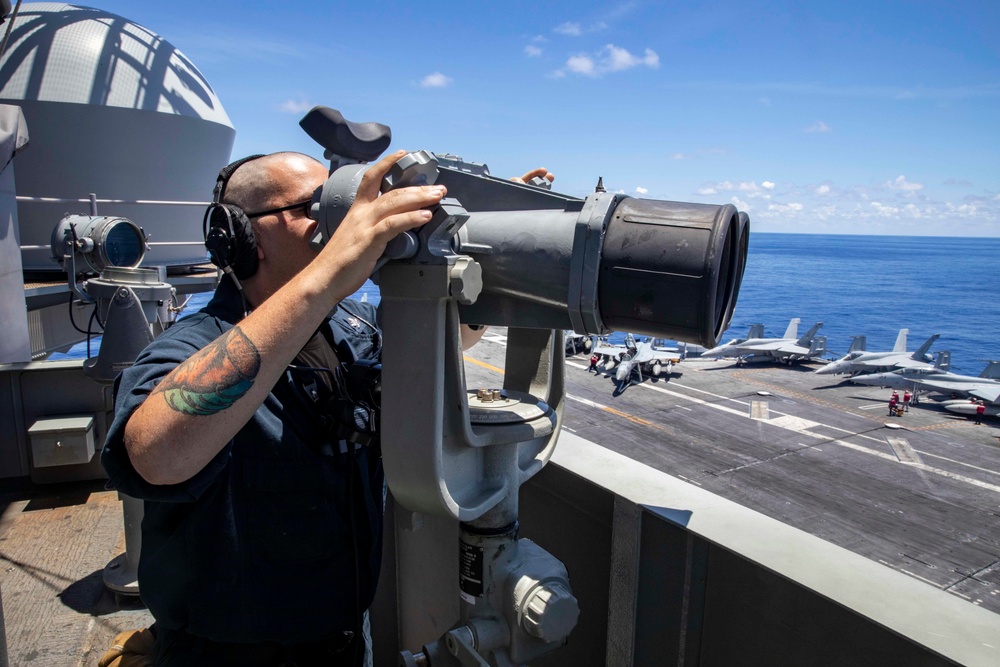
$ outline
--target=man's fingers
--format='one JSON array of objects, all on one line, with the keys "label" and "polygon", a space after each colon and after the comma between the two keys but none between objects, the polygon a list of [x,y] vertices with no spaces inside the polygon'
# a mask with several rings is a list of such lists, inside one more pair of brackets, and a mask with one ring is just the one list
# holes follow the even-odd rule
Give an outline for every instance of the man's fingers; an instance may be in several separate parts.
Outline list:
[{"label": "man's fingers", "polygon": [[511,180],[516,182],[527,183],[532,179],[537,177],[541,177],[551,182],[555,178],[545,167],[540,167],[527,172],[520,177],[511,178]]},{"label": "man's fingers", "polygon": [[371,203],[372,213],[376,220],[380,220],[390,216],[426,208],[435,205],[441,201],[447,192],[446,188],[440,184],[430,186],[414,186],[390,191]]},{"label": "man's fingers", "polygon": [[359,185],[357,195],[366,199],[371,200],[378,196],[381,186],[382,180],[396,162],[406,155],[406,150],[399,150],[382,158],[368,169],[365,173]]}]

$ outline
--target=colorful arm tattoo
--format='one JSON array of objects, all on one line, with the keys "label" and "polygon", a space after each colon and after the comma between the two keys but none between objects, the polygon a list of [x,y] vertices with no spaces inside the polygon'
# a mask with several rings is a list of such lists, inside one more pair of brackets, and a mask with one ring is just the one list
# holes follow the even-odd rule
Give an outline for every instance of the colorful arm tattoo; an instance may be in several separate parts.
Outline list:
[{"label": "colorful arm tattoo", "polygon": [[152,394],[161,394],[172,409],[190,415],[210,415],[226,409],[249,391],[260,368],[260,354],[250,340],[239,328],[235,327],[180,365],[156,387]]}]

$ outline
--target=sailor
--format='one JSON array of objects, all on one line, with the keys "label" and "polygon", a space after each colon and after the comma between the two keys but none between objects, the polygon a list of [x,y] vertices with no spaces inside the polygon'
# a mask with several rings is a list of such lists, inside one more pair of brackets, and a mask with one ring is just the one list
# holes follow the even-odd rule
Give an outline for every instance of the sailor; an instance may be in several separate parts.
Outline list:
[{"label": "sailor", "polygon": [[983,400],[979,400],[976,407],[976,411],[975,424],[980,425],[982,424],[982,419],[985,413],[985,405]]},{"label": "sailor", "polygon": [[592,371],[596,373],[597,371],[597,365],[600,359],[599,355],[593,353],[590,358],[590,364],[588,369],[588,373]]},{"label": "sailor", "polygon": [[[116,412],[102,457],[111,487],[145,501],[138,577],[143,599],[154,617],[156,666],[233,665],[271,667],[290,665],[360,666],[371,663],[366,611],[372,602],[380,568],[384,479],[378,445],[378,407],[365,398],[364,379],[354,383],[350,370],[371,367],[380,359],[381,337],[374,306],[346,298],[361,287],[392,237],[424,224],[447,191],[438,185],[401,188],[379,195],[382,178],[405,153],[400,151],[374,164],[361,180],[354,203],[330,240],[319,253],[309,245],[318,224],[306,214],[313,193],[329,176],[325,165],[299,153],[279,153],[240,160],[221,170],[214,203],[205,214],[211,259],[226,272],[211,302],[200,312],[182,320],[153,340],[116,384]],[[469,347],[483,333],[462,327],[463,346]],[[551,175],[543,169],[526,173],[522,180]]]},{"label": "sailor", "polygon": [[911,393],[907,388],[904,392],[902,399],[902,403],[904,412],[908,412],[912,397]]},{"label": "sailor", "polygon": [[891,396],[888,403],[889,416],[897,416],[898,393],[894,391]]}]

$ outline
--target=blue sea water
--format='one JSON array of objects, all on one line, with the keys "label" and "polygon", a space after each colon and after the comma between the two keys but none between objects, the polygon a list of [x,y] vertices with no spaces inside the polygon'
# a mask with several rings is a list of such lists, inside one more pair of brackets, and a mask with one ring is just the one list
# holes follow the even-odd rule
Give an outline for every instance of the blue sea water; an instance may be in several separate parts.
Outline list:
[{"label": "blue sea water", "polygon": [[[766,336],[782,336],[791,318],[800,317],[800,335],[816,322],[824,322],[820,333],[826,336],[830,358],[845,354],[854,335],[866,335],[868,351],[890,351],[900,328],[910,329],[908,349],[913,350],[934,333],[942,334],[930,351],[951,350],[952,371],[977,375],[989,359],[1000,359],[1000,238],[967,238],[782,234],[756,233],[751,235],[747,266],[731,328],[723,335],[722,340],[745,336],[752,323],[764,323]],[[355,296],[378,304],[378,287],[369,281]],[[185,313],[195,312],[208,301],[208,293],[192,296]],[[86,356],[86,347],[81,343],[66,356]],[[623,338],[625,332],[618,332],[611,340]],[[96,341],[92,341],[92,353],[96,354]]]}]

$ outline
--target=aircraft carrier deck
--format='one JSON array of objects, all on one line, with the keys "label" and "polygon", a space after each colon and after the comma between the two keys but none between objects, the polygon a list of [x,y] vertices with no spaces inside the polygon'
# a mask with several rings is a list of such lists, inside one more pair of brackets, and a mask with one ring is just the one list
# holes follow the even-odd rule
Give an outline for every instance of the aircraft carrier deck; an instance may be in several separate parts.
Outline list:
[{"label": "aircraft carrier deck", "polygon": [[[567,359],[567,396],[563,427],[584,438],[954,594],[1000,614],[1000,421],[988,418],[979,427],[969,418],[950,413],[926,398],[901,417],[889,417],[887,403],[891,390],[850,384],[838,376],[815,375],[816,364],[789,366],[766,363],[739,365],[733,360],[683,360],[668,378],[644,381],[617,393],[613,373],[588,373],[589,358],[583,354]],[[504,329],[489,329],[481,343],[466,353],[468,386],[500,386],[505,348]]]}]

